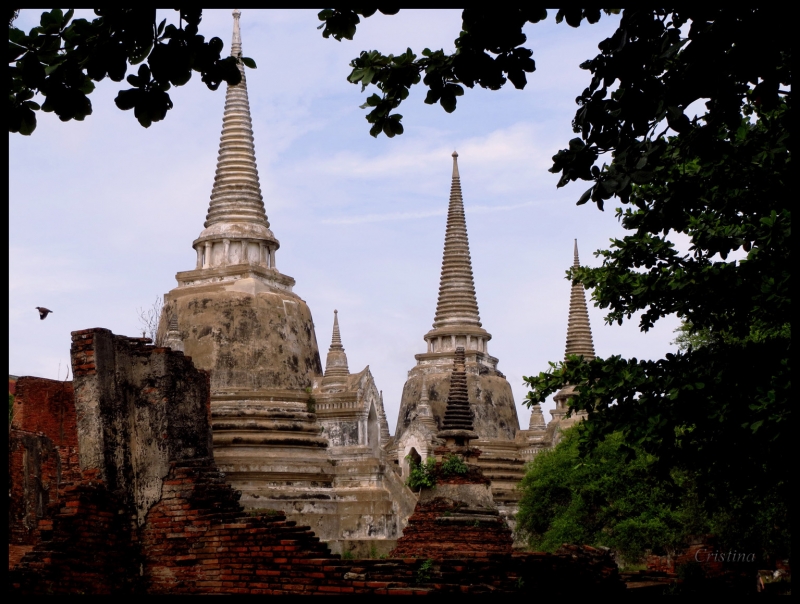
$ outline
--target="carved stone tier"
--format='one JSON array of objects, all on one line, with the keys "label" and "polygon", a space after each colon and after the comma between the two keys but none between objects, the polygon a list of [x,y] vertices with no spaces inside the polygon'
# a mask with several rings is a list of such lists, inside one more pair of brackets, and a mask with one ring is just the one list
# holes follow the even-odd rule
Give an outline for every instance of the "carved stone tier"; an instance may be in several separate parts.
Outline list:
[{"label": "carved stone tier", "polygon": [[223,266],[207,269],[184,271],[178,272],[176,276],[179,286],[187,287],[248,279],[252,279],[261,282],[253,286],[261,285],[266,286],[265,292],[270,288],[291,292],[295,284],[295,280],[291,277],[269,269],[263,266],[254,265],[243,263],[243,264]]},{"label": "carved stone tier", "polygon": [[245,509],[282,509],[290,513],[295,512],[321,514],[331,514],[337,512],[334,495],[330,490],[334,480],[334,470],[326,451],[328,444],[314,413],[309,410],[309,394],[288,390],[261,391],[255,392],[235,392],[213,395],[211,405],[214,452],[215,460],[230,484],[242,492],[241,502]]}]

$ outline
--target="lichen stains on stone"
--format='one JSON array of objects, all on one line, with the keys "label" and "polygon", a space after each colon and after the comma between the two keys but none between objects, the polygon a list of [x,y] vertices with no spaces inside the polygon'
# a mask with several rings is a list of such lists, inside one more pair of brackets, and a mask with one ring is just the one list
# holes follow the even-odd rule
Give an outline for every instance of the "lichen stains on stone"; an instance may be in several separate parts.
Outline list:
[{"label": "lichen stains on stone", "polygon": [[255,294],[225,290],[223,286],[210,286],[198,293],[190,288],[178,288],[168,295],[169,301],[177,310],[179,326],[185,334],[184,351],[198,367],[211,372],[213,391],[235,388],[258,389],[304,389],[312,385],[313,378],[322,374],[310,311],[304,301],[289,292],[266,292]]}]

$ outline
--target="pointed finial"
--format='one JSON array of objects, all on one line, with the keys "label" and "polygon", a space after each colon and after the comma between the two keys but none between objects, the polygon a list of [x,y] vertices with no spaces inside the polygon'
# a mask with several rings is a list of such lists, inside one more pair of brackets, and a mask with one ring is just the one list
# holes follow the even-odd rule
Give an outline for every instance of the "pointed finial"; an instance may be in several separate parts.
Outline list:
[{"label": "pointed finial", "polygon": [[460,178],[457,161],[458,155],[458,154],[455,150],[452,154],[453,160],[453,175],[452,173],[453,178]]},{"label": "pointed finial", "polygon": [[338,310],[334,310],[334,320],[332,336],[331,350],[343,350],[338,320]]},{"label": "pointed finial", "polygon": [[334,309],[334,320],[331,344],[327,355],[325,372],[324,373],[323,387],[339,381],[339,379],[349,376],[349,371],[347,357],[342,344],[338,320],[338,311]]},{"label": "pointed finial", "polygon": [[232,44],[231,49],[231,56],[241,56],[241,47],[242,43],[241,39],[240,24],[239,20],[242,12],[238,9],[234,9],[232,14],[234,19]]},{"label": "pointed finial", "polygon": [[575,239],[574,242],[574,261],[573,266],[577,268],[578,267],[580,266],[579,259],[578,248],[577,243],[577,239]]},{"label": "pointed finial", "polygon": [[465,366],[465,351],[463,347],[457,347],[455,353],[454,364],[450,379],[450,390],[448,394],[447,404],[442,424],[442,429],[438,432],[437,436],[447,441],[448,445],[453,444],[460,446],[467,445],[469,440],[478,438],[473,426],[473,414],[470,403]]},{"label": "pointed finial", "polygon": [[[278,244],[269,228],[259,181],[244,67],[240,63],[239,68],[243,78],[239,84],[227,86],[226,98],[216,173],[209,208],[204,227],[208,229],[217,224],[214,229],[201,233],[200,238],[219,235],[222,231],[229,239],[239,239],[244,231],[252,239],[263,239],[271,249],[278,249]],[[234,15],[233,38],[231,56],[241,56],[241,39],[239,27],[239,11],[235,10]],[[228,230],[225,225],[237,225]]]}]

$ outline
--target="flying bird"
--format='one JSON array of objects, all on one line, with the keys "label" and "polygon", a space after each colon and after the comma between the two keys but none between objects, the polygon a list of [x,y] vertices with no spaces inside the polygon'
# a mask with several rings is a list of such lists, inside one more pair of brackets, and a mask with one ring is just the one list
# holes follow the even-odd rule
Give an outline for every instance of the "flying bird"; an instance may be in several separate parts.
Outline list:
[{"label": "flying bird", "polygon": [[53,312],[53,311],[44,307],[34,307],[39,311],[40,319],[40,320],[44,320],[48,315],[49,314]]}]

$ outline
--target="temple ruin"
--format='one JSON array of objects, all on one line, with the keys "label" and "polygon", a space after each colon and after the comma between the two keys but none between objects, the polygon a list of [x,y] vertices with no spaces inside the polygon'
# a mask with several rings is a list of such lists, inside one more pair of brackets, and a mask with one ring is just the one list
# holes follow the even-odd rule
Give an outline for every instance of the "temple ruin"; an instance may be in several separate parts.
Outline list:
[{"label": "temple ruin", "polygon": [[[72,332],[72,383],[20,377],[10,438],[9,563],[12,589],[19,593],[285,593],[296,591],[379,593],[525,591],[552,574],[566,576],[576,563],[584,574],[574,586],[536,593],[573,593],[618,587],[609,562],[596,553],[576,562],[576,555],[512,554],[512,535],[525,463],[559,441],[561,431],[583,417],[567,415],[572,386],[559,391],[549,425],[538,405],[533,407],[528,429],[521,430],[511,388],[489,349],[490,334],[481,323],[473,277],[458,162],[455,151],[438,300],[433,324],[404,386],[395,435],[390,435],[382,395],[368,367],[351,374],[337,311],[323,369],[310,307],[294,290],[296,281],[276,268],[280,244],[268,221],[259,181],[245,73],[241,64],[242,82],[227,89],[216,174],[204,228],[192,244],[197,256],[194,268],[176,273],[177,286],[165,295],[156,341],[120,336],[99,328]],[[414,492],[406,485],[411,465],[434,457],[440,465],[451,454],[467,461],[470,474],[442,481],[439,493]],[[572,284],[566,353],[595,358],[583,286]],[[419,556],[437,560],[437,580],[419,575]],[[238,10],[234,12],[232,57],[242,57]],[[362,558],[391,555],[399,558],[382,565]],[[355,563],[343,560],[338,553],[362,559]]]}]

